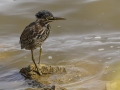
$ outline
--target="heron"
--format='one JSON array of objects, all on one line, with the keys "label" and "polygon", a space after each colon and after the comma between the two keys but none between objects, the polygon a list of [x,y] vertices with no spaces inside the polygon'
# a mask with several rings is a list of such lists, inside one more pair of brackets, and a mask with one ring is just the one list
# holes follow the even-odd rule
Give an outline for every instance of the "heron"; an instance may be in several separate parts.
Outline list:
[{"label": "heron", "polygon": [[36,16],[36,20],[28,25],[26,26],[21,35],[20,38],[21,49],[31,50],[31,52],[32,60],[34,64],[36,69],[37,69],[37,73],[40,75],[42,75],[41,71],[39,71],[39,69],[35,61],[34,56],[34,52],[33,54],[34,49],[38,48],[40,49],[39,52],[39,59],[38,64],[40,64],[42,51],[42,45],[44,41],[48,38],[51,30],[50,30],[51,28],[50,23],[56,20],[65,20],[65,18],[61,17],[54,17],[52,13],[50,11],[46,10],[42,10],[38,12],[37,12],[35,16]]}]

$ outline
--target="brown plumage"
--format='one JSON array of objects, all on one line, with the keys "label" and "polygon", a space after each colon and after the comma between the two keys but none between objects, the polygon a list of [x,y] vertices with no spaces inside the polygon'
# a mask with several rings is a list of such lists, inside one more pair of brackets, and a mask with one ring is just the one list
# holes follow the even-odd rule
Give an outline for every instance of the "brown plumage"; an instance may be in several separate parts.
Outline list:
[{"label": "brown plumage", "polygon": [[44,10],[39,11],[36,15],[37,19],[37,20],[31,23],[25,28],[20,37],[20,39],[21,49],[25,49],[24,48],[28,50],[31,50],[32,58],[33,61],[37,69],[38,74],[41,75],[41,72],[40,72],[38,67],[36,63],[35,62],[33,54],[33,50],[37,48],[38,47],[40,47],[40,51],[39,60],[38,64],[40,64],[40,61],[42,50],[41,46],[43,42],[47,39],[50,33],[50,26],[49,22],[52,22],[54,20],[64,20],[64,18],[56,17],[54,17],[50,11]]},{"label": "brown plumage", "polygon": [[24,48],[28,50],[35,49],[38,47],[40,47],[45,40],[46,40],[50,33],[50,26],[48,22],[46,24],[44,20],[37,19],[35,22],[33,22],[26,27],[22,33],[20,38],[21,48],[22,50]]}]

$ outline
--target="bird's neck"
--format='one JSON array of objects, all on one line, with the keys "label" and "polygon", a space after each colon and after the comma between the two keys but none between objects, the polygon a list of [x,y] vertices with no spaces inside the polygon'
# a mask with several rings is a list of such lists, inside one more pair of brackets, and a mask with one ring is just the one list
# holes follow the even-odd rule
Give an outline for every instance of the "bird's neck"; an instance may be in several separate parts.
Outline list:
[{"label": "bird's neck", "polygon": [[38,23],[42,26],[45,26],[49,24],[49,21],[42,19],[38,19],[37,18],[36,23]]}]

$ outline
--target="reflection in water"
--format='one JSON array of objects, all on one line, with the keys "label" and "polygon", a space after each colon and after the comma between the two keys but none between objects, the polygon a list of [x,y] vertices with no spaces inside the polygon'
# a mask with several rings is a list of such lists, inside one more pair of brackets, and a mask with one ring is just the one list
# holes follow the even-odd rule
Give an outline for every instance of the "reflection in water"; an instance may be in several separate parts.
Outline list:
[{"label": "reflection in water", "polygon": [[[35,20],[34,14],[42,9],[46,9],[52,11],[55,16],[62,16],[68,19],[64,22],[60,21],[60,22],[51,23],[52,25],[52,29],[50,37],[43,45],[43,53],[41,62],[44,64],[62,66],[60,65],[70,68],[69,75],[63,76],[63,80],[64,79],[70,80],[66,83],[61,83],[61,85],[65,87],[69,90],[101,90],[105,88],[106,81],[114,80],[119,77],[120,67],[119,59],[120,49],[120,35],[119,31],[120,25],[119,10],[120,4],[119,6],[120,1],[116,0],[78,0],[74,1],[62,0],[61,1],[57,0],[48,0],[44,1],[34,0],[26,0],[28,1],[20,0],[1,0],[0,7],[1,5],[0,14],[0,20],[1,18],[0,27],[0,89],[11,90],[19,89],[28,87],[23,77],[18,73],[20,68],[27,66],[31,63],[31,55],[29,51],[25,50],[21,50],[19,44],[19,38],[21,33],[26,25],[31,22]],[[35,58],[37,61],[39,56],[38,54],[39,50],[35,50]]]}]

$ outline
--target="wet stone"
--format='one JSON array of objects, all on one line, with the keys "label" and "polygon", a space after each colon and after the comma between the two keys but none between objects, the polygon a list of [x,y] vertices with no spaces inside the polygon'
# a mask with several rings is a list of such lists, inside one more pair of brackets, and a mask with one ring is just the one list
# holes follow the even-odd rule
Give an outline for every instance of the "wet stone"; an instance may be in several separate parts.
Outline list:
[{"label": "wet stone", "polygon": [[37,70],[33,64],[31,65],[30,65],[27,67],[21,69],[20,72],[24,77],[29,78],[38,77],[39,78],[45,75],[54,74],[66,73],[66,69],[63,67],[49,66],[44,66],[46,65],[42,66],[38,65],[40,66],[38,66],[40,71],[41,71],[42,75],[40,76],[38,75]]},{"label": "wet stone", "polygon": [[[40,90],[55,90],[55,86],[53,85],[44,85],[41,83],[34,80],[28,80],[27,82],[30,87],[32,87],[32,88],[28,88],[25,90],[37,90],[37,89]],[[31,89],[34,88],[35,88],[35,89]]]},{"label": "wet stone", "polygon": [[23,75],[26,79],[30,80],[28,83],[29,86],[36,87],[40,89],[38,90],[66,90],[66,89],[57,85],[58,86],[54,85],[51,85],[52,80],[49,78],[53,75],[62,74],[64,75],[66,73],[66,69],[63,67],[50,66],[46,65],[38,65],[40,72],[41,70],[42,75],[40,76],[38,75],[37,70],[33,64],[31,65],[30,65],[27,67],[21,69],[20,71],[21,75]]}]

